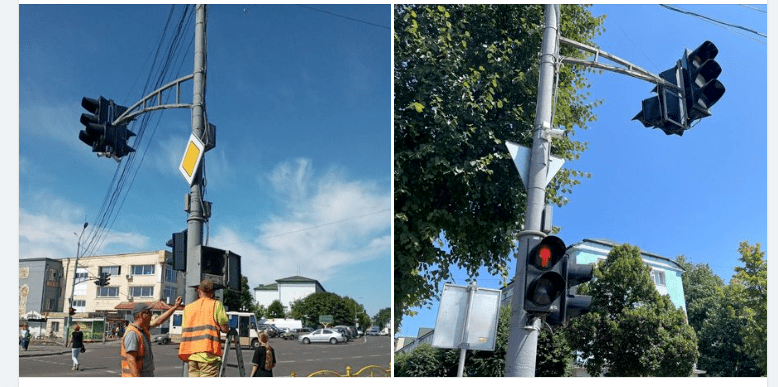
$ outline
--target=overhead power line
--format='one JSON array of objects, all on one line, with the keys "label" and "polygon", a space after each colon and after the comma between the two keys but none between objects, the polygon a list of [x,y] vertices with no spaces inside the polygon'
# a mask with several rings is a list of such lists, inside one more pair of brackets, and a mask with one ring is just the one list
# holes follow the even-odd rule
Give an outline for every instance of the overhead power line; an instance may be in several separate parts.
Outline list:
[{"label": "overhead power line", "polygon": [[297,5],[300,7],[327,14],[338,17],[357,22],[362,23],[373,26],[389,30],[390,27],[382,25],[359,19],[354,18],[347,16],[338,14],[324,10],[319,9],[305,5]]},{"label": "overhead power line", "polygon": [[738,25],[716,19],[703,15],[690,11],[685,10],[672,6],[664,4],[659,5],[663,7],[673,11],[689,15],[703,19],[713,23],[739,29],[762,37],[766,38],[766,35],[752,29]]}]

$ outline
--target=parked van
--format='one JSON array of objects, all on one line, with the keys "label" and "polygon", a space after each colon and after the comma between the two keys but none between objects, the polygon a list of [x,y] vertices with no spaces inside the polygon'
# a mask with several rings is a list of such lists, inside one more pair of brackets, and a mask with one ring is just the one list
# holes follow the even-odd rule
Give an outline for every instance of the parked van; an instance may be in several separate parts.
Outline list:
[{"label": "parked van", "polygon": [[[237,330],[240,340],[241,346],[249,346],[257,349],[260,345],[258,338],[259,334],[257,321],[254,313],[242,312],[226,312],[229,322],[229,327]],[[178,310],[174,312],[170,319],[169,339],[175,343],[180,343],[182,330],[183,316],[183,311]],[[221,333],[222,339],[226,341],[226,333]]]}]

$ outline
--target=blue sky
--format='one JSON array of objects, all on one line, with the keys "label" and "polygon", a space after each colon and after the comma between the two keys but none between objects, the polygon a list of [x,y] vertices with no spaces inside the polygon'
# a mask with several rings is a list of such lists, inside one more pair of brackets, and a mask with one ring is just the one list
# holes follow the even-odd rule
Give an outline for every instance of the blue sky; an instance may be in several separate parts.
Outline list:
[{"label": "blue sky", "polygon": [[[231,250],[242,256],[242,269],[251,287],[296,275],[317,279],[327,291],[357,299],[371,316],[391,305],[391,8],[387,5],[215,5],[208,7],[208,57],[206,107],[209,121],[217,126],[217,147],[205,154],[207,183],[205,199],[214,205],[206,236],[210,246]],[[104,96],[128,107],[155,88],[143,89],[152,70],[151,64],[170,12],[170,5],[19,5],[18,257],[74,257],[83,222],[91,223],[83,240],[89,239],[118,164],[111,159],[99,158],[79,138],[82,97]],[[178,169],[191,129],[191,114],[187,108],[154,113],[139,144],[135,144],[137,172],[104,240],[91,254],[106,254],[164,249],[170,234],[187,228],[182,198],[190,189]],[[185,22],[181,57],[176,57],[165,80],[170,81],[193,72],[193,23]],[[185,7],[177,4],[166,36],[168,40]],[[182,100],[191,102],[191,82],[182,89]],[[129,127],[138,133],[138,120]]]},{"label": "blue sky", "polygon": [[[601,49],[657,74],[673,66],[687,48],[694,49],[708,39],[720,49],[717,59],[723,70],[719,77],[727,92],[712,109],[713,115],[704,119],[682,136],[668,136],[658,129],[645,128],[639,122],[630,120],[641,110],[641,101],[651,96],[652,84],[620,74],[607,72],[589,74],[591,98],[604,101],[595,111],[597,119],[588,130],[577,130],[573,138],[589,142],[589,149],[576,161],[566,163],[564,167],[590,172],[593,176],[574,188],[567,205],[554,209],[554,225],[561,227],[560,237],[569,245],[587,238],[598,238],[636,245],[643,249],[672,259],[681,254],[695,264],[707,263],[718,276],[728,283],[740,256],[737,251],[740,242],[758,243],[767,252],[767,51],[766,38],[731,27],[726,27],[655,5],[597,5],[592,8],[593,15],[606,15],[604,33],[595,40]],[[767,14],[751,8],[766,9],[763,5],[674,5],[680,8],[767,34]],[[419,308],[417,317],[404,317],[399,335],[415,337],[420,327],[434,327],[437,311],[436,303],[431,309]],[[482,271],[476,281],[480,287],[500,289],[503,280]],[[455,282],[461,285],[468,283],[466,271],[453,271]],[[513,259],[509,266],[510,276],[515,275],[516,265]]]}]

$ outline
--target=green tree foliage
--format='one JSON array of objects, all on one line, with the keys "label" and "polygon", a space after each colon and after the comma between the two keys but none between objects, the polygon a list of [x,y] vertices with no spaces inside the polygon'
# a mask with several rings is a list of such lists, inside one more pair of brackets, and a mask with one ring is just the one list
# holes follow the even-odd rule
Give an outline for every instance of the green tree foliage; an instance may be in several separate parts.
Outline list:
[{"label": "green tree foliage", "polygon": [[[394,315],[395,327],[399,326],[402,315],[411,313],[411,308],[427,305],[438,292],[438,284],[449,278],[449,267],[463,267],[473,278],[482,266],[491,273],[507,276],[506,263],[523,220],[526,194],[504,143],[508,140],[530,146],[536,106],[539,60],[544,9],[542,5],[470,5],[399,5],[395,7],[394,194],[395,200]],[[592,111],[597,102],[590,103],[579,91],[589,87],[582,67],[564,66],[560,69],[553,125],[573,132],[595,119]],[[594,37],[601,32],[602,18],[593,17],[585,5],[563,5],[559,28],[563,36],[591,45]],[[573,186],[588,173],[563,168],[547,188],[548,201],[562,206]],[[569,160],[577,159],[586,148],[585,143],[565,139],[553,141],[552,153]],[[579,51],[563,46],[562,55],[583,57]]]},{"label": "green tree foliage", "polygon": [[[767,375],[766,354],[766,263],[763,252],[759,244],[752,246],[742,241],[738,250],[741,255],[742,267],[737,267],[729,285],[724,286],[721,280],[706,280],[709,274],[699,274],[709,270],[706,265],[689,265],[684,267],[687,271],[684,275],[685,290],[690,324],[698,331],[700,356],[698,367],[706,372],[706,376],[763,376]],[[721,284],[715,291],[708,288],[714,288],[717,284]]]},{"label": "green tree foliage", "polygon": [[[325,292],[321,293],[313,293],[303,299],[298,300],[291,305],[291,316],[297,319],[301,319],[306,326],[319,326],[319,316],[324,315],[329,315],[333,316],[333,322],[330,326],[339,325],[345,325],[349,326],[354,325],[354,300],[347,297],[344,298],[334,293]],[[369,326],[369,317],[364,313],[364,309],[361,305],[357,305],[358,319],[362,327]],[[360,308],[362,311],[360,315]]]},{"label": "green tree foliage", "polygon": [[[456,376],[458,367],[460,350],[456,349],[445,350],[433,348],[426,344],[422,344],[409,354],[395,354],[395,376]],[[501,308],[498,324],[495,351],[467,351],[464,370],[464,375],[472,377],[500,377],[504,376],[505,361],[510,322],[511,306]],[[569,375],[572,358],[570,348],[561,330],[554,331],[542,330],[539,337],[536,364],[536,376],[565,376]]]},{"label": "green tree foliage", "polygon": [[683,309],[674,307],[668,296],[660,296],[650,278],[650,269],[641,259],[640,250],[635,246],[623,245],[612,249],[606,260],[594,269],[594,281],[589,283],[589,292],[593,298],[590,312],[570,321],[568,340],[572,348],[580,351],[588,373],[593,376],[603,374],[607,376],[690,376],[698,357],[697,338],[693,328],[687,325]]},{"label": "green tree foliage", "polygon": [[413,352],[407,354],[401,353],[395,355],[395,376],[416,377],[453,376],[448,374],[447,370],[442,367],[444,351],[431,347],[428,343],[424,343],[415,348]]},{"label": "green tree foliage", "polygon": [[224,290],[223,297],[223,305],[230,311],[239,311],[243,310],[251,312],[256,312],[256,305],[254,301],[248,281],[247,276],[242,276],[241,281],[241,291],[239,292],[232,290]]},{"label": "green tree foliage", "polygon": [[680,256],[675,260],[684,270],[682,278],[688,321],[698,334],[701,332],[703,322],[708,318],[710,313],[714,306],[720,304],[724,286],[723,280],[712,272],[708,264],[702,264],[696,265],[688,262],[684,256]]},{"label": "green tree foliage", "polygon": [[743,288],[734,282],[728,286],[724,287],[722,296],[718,303],[710,305],[710,311],[700,330],[699,339],[700,358],[698,362],[698,368],[705,371],[707,376],[724,376],[728,377],[745,376],[766,376],[766,370],[760,367],[755,356],[747,351],[743,334],[746,330],[748,322],[743,318],[745,301]]},{"label": "green tree foliage", "polygon": [[260,319],[265,318],[269,316],[266,307],[257,303],[256,305],[255,303],[255,314],[259,320]]},{"label": "green tree foliage", "polygon": [[373,320],[374,324],[378,326],[383,328],[384,327],[390,322],[391,318],[391,309],[389,308],[385,308],[380,310],[379,311],[373,318]]},{"label": "green tree foliage", "polygon": [[284,307],[280,300],[275,300],[267,307],[267,313],[269,318],[284,318],[285,314]]},{"label": "green tree foliage", "polygon": [[355,300],[347,296],[342,298],[343,304],[346,311],[350,311],[350,319],[344,325],[352,326],[356,326],[357,322],[359,324],[358,326],[364,330],[364,328],[370,326],[370,318],[368,314],[364,311],[364,306],[360,304]]},{"label": "green tree foliage", "polygon": [[741,255],[740,260],[744,266],[735,268],[736,272],[730,284],[742,288],[744,298],[742,319],[746,320],[742,334],[746,351],[755,356],[761,369],[766,373],[767,367],[767,264],[759,243],[751,247],[747,242],[741,242],[738,251]]}]

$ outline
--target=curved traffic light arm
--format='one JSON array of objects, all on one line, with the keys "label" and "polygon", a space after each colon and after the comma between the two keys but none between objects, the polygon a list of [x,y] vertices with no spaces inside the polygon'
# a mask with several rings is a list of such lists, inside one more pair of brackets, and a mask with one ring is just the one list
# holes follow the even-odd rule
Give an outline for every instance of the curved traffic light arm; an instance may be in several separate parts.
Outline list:
[{"label": "curved traffic light arm", "polygon": [[[180,96],[180,87],[183,82],[190,80],[194,78],[194,74],[190,74],[173,81],[161,87],[147,95],[130,107],[122,114],[113,121],[112,125],[119,125],[123,123],[128,123],[140,115],[147,112],[156,110],[180,108],[192,108],[192,103],[181,103]],[[162,103],[162,92],[175,88],[175,103]]]},{"label": "curved traffic light arm", "polygon": [[[561,57],[561,62],[581,65],[605,70],[622,74],[663,86],[685,95],[684,88],[667,81],[661,77],[624,60],[599,49],[572,40],[564,37],[560,37],[560,42],[581,50],[592,53],[596,56],[593,61],[569,57]],[[624,66],[624,68],[597,62],[599,57],[603,57]]]}]

